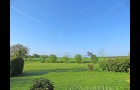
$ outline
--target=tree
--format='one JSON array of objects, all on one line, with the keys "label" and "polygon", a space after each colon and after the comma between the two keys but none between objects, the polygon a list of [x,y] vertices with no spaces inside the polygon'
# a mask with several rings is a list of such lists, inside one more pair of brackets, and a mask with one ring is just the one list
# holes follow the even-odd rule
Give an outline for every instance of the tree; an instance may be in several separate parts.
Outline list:
[{"label": "tree", "polygon": [[90,56],[92,64],[93,63],[97,63],[98,61],[98,59],[96,55],[91,52],[89,52],[88,50],[87,55]]},{"label": "tree", "polygon": [[77,63],[81,63],[82,61],[82,56],[80,54],[76,54],[75,57],[75,59]]},{"label": "tree", "polygon": [[41,56],[37,54],[33,54],[33,56],[31,57],[35,58],[39,58]]},{"label": "tree", "polygon": [[13,56],[24,57],[29,53],[29,49],[25,46],[24,46],[21,44],[18,44],[10,46],[10,56]]},{"label": "tree", "polygon": [[48,62],[55,63],[57,60],[57,56],[53,54],[51,54],[48,59]]}]

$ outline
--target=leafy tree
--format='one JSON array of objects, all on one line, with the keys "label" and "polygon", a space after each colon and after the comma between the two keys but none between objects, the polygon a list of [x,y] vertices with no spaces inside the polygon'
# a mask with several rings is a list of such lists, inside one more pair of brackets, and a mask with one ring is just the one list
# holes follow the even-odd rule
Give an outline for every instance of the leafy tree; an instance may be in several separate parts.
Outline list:
[{"label": "leafy tree", "polygon": [[77,63],[81,63],[82,61],[82,56],[80,54],[76,54],[75,57],[75,59]]},{"label": "leafy tree", "polygon": [[29,53],[29,49],[25,46],[24,46],[21,44],[18,44],[10,46],[10,56],[13,56],[24,57]]},{"label": "leafy tree", "polygon": [[98,60],[97,56],[93,54],[93,53],[88,51],[87,54],[89,56],[90,56],[92,64],[93,63],[97,63],[98,61]]},{"label": "leafy tree", "polygon": [[41,56],[37,54],[33,54],[33,56],[31,57],[35,58],[39,58]]},{"label": "leafy tree", "polygon": [[58,60],[57,59],[56,55],[52,54],[51,54],[48,59],[48,62],[54,63]]},{"label": "leafy tree", "polygon": [[40,56],[39,60],[40,60],[41,63],[45,63],[46,59],[46,57],[44,56]]}]

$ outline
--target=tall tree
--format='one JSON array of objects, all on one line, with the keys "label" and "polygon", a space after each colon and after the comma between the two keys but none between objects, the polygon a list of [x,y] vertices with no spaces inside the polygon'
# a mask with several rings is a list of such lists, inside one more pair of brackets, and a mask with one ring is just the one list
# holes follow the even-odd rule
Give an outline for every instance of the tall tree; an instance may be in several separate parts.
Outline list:
[{"label": "tall tree", "polygon": [[24,46],[21,44],[18,44],[10,46],[10,56],[14,56],[25,57],[27,54],[28,56],[29,50],[26,46]]},{"label": "tall tree", "polygon": [[93,53],[88,51],[87,54],[89,56],[90,56],[92,64],[93,63],[97,63],[98,61],[98,60],[97,56],[93,54]]}]

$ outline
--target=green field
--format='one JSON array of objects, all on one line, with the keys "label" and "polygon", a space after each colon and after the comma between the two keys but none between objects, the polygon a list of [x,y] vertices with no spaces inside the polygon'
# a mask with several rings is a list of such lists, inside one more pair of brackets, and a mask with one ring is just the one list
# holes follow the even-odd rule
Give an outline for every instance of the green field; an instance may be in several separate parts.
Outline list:
[{"label": "green field", "polygon": [[[69,64],[61,63],[49,63],[31,62],[25,62],[23,74],[16,77],[11,77],[10,80],[10,90],[29,90],[29,88],[32,82],[35,78],[44,77],[48,78],[49,79],[54,82],[55,90],[126,90],[123,88],[127,87],[127,83],[126,80],[128,79],[129,75],[128,73],[122,72],[110,72],[98,71],[98,64],[95,64],[94,67],[95,70],[93,71],[87,71],[87,64],[68,63]],[[105,88],[107,89],[102,89]]]}]

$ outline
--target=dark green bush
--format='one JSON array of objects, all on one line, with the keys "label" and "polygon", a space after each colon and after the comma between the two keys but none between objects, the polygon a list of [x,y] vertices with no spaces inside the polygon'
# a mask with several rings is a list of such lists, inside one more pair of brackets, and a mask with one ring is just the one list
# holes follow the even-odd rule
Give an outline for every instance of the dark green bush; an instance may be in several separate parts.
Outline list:
[{"label": "dark green bush", "polygon": [[130,58],[128,57],[122,57],[124,58],[120,57],[122,58],[118,57],[116,59],[112,59],[106,60],[99,62],[99,66],[103,69],[102,70],[110,71],[121,72],[127,72],[127,70],[130,66]]},{"label": "dark green bush", "polygon": [[24,66],[24,62],[23,58],[19,57],[10,57],[10,76],[13,76],[21,74],[23,71]]},{"label": "dark green bush", "polygon": [[36,78],[33,82],[34,83],[30,86],[30,90],[54,90],[53,82],[46,78],[42,78],[44,77],[40,78]]},{"label": "dark green bush", "polygon": [[76,54],[78,55],[75,55],[75,62],[78,63],[82,63],[82,56],[80,54]]},{"label": "dark green bush", "polygon": [[41,63],[45,63],[46,59],[46,57],[44,56],[40,56],[39,59]]},{"label": "dark green bush", "polygon": [[52,54],[51,54],[48,59],[48,62],[52,63],[56,63],[57,59],[56,55]]}]

